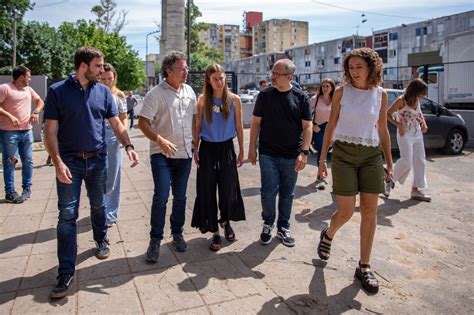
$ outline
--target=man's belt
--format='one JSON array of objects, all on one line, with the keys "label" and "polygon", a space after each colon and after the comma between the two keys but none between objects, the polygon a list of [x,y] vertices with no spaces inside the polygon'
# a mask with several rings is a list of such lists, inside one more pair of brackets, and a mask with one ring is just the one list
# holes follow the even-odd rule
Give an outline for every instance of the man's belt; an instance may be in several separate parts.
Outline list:
[{"label": "man's belt", "polygon": [[95,157],[98,155],[98,151],[91,151],[87,152],[81,152],[77,153],[77,155],[76,156],[83,159],[87,159]]}]

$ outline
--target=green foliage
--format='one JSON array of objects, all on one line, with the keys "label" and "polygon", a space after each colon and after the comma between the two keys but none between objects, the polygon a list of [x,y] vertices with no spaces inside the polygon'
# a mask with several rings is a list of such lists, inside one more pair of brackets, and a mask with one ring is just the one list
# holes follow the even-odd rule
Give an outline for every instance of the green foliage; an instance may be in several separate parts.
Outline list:
[{"label": "green foliage", "polygon": [[[205,30],[209,28],[209,24],[200,22],[197,24],[196,19],[202,15],[197,5],[195,5],[193,1],[190,1],[191,5],[191,18],[190,49],[191,53],[190,55],[191,63],[190,67],[191,71],[204,71],[210,64],[217,63],[222,64],[224,61],[224,57],[223,52],[215,48],[211,48],[200,42],[198,34],[200,30]],[[185,10],[185,25],[187,25],[187,18],[188,10]],[[185,33],[185,39],[187,43],[187,27]]]},{"label": "green foliage", "polygon": [[131,46],[126,43],[125,37],[121,36],[117,33],[106,33],[103,29],[98,29],[94,23],[79,20],[76,24],[68,23],[63,23],[60,27],[59,31],[64,41],[70,41],[69,46],[73,48],[70,56],[71,64],[73,68],[72,59],[75,49],[82,46],[92,46],[101,50],[105,56],[105,62],[111,63],[116,68],[118,75],[118,88],[125,90],[132,90],[141,85],[144,80],[145,76],[143,64],[138,55],[138,52],[133,50]]},{"label": "green foliage", "polygon": [[14,16],[18,24],[17,31],[21,26],[21,21],[26,11],[32,9],[33,5],[29,0],[1,0],[0,3],[0,74],[11,74],[12,66],[13,42],[13,26]]}]

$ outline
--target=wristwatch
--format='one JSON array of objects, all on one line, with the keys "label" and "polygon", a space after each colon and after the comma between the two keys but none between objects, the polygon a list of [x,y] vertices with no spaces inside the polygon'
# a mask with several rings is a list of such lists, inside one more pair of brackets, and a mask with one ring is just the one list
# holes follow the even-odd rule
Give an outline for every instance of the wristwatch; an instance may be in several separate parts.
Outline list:
[{"label": "wristwatch", "polygon": [[302,153],[307,156],[311,153],[310,152],[309,150],[301,150]]},{"label": "wristwatch", "polygon": [[32,114],[38,115],[39,113],[39,112],[35,110],[35,111],[32,112]]},{"label": "wristwatch", "polygon": [[134,149],[134,148],[133,144],[127,144],[125,147],[125,151],[128,152],[128,150],[126,149],[131,148],[133,151]]}]

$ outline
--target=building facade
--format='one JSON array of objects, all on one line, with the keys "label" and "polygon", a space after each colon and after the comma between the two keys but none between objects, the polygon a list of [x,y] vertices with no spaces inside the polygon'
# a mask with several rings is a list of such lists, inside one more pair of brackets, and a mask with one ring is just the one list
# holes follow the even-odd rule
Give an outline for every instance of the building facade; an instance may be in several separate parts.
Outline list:
[{"label": "building facade", "polygon": [[286,19],[270,19],[272,20],[263,21],[262,24],[257,24],[252,27],[253,41],[253,49],[252,51],[253,55],[263,54],[275,52],[280,52],[294,47],[303,46],[308,44],[308,22],[304,21],[297,21]]}]

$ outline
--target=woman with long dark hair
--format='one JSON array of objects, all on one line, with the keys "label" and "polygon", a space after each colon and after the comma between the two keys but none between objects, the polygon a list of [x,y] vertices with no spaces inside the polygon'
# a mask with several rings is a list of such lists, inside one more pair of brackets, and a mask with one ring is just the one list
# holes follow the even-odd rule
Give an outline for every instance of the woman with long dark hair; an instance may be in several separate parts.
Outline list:
[{"label": "woman with long dark hair", "polygon": [[[397,181],[403,184],[407,178],[411,170],[413,170],[413,182],[411,192],[411,198],[417,200],[430,202],[431,198],[423,189],[427,189],[427,184],[425,170],[426,158],[423,137],[423,133],[426,133],[428,129],[426,122],[420,108],[420,98],[426,96],[428,91],[428,85],[420,79],[414,79],[408,85],[403,95],[399,97],[389,109],[387,113],[388,120],[397,127],[397,141],[400,154],[400,159],[396,163],[394,167],[393,178],[390,178],[386,181],[384,194],[387,198],[390,193],[390,189],[394,187]],[[396,119],[391,115],[397,113]]]},{"label": "woman with long dark hair", "polygon": [[[219,231],[219,223],[223,229],[226,240],[235,241],[235,234],[229,222],[245,220],[245,212],[237,170],[243,164],[244,148],[242,114],[242,105],[239,97],[228,91],[225,71],[221,65],[213,64],[206,69],[203,92],[198,100],[196,126],[193,136],[195,149],[194,156],[195,162],[198,168],[197,173],[197,188],[191,227],[199,228],[202,233],[213,232],[210,249],[217,252],[220,248],[222,241]],[[233,139],[237,136],[240,151],[237,157],[235,153]],[[217,190],[219,198],[217,203],[216,191]],[[218,208],[221,212],[218,220]]]},{"label": "woman with long dark hair", "polygon": [[[328,123],[332,104],[332,99],[335,89],[335,83],[331,78],[326,78],[322,80],[318,89],[318,93],[310,101],[314,112],[313,121],[313,138],[312,140],[314,147],[317,151],[317,165],[319,168],[319,161],[321,158],[321,153],[325,130]],[[320,178],[318,173],[315,185],[317,189],[324,190],[327,184],[325,180]],[[322,158],[328,160],[328,154]]]}]

